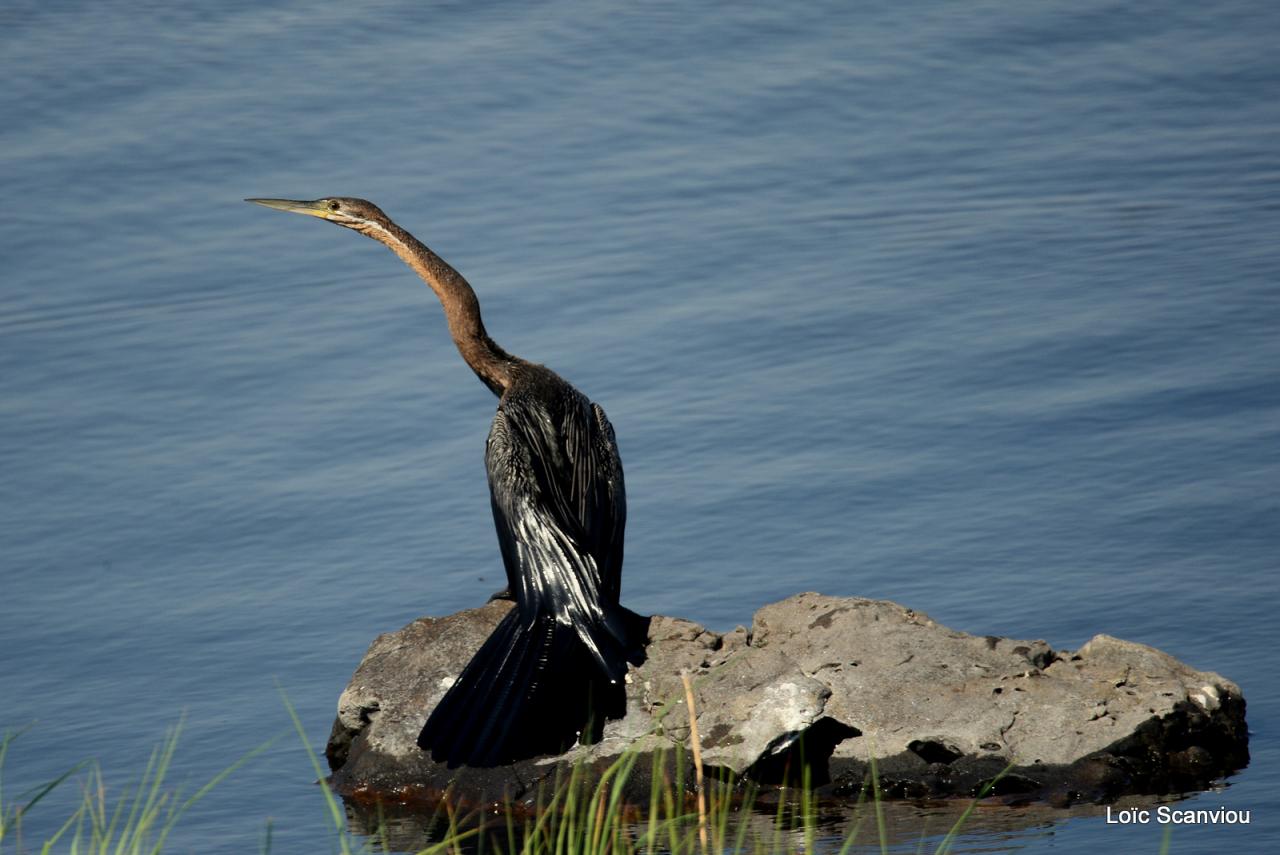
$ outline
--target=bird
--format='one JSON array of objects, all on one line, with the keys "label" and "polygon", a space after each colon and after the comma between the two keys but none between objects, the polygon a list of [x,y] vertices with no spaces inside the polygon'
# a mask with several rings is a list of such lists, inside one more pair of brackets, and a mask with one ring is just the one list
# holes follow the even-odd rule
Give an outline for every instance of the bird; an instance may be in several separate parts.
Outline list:
[{"label": "bird", "polygon": [[620,605],[626,505],[624,478],[615,432],[603,409],[550,369],[507,353],[487,334],[474,290],[461,274],[371,202],[359,198],[333,197],[307,201],[253,197],[245,200],[277,210],[307,215],[356,231],[385,245],[420,276],[440,300],[452,339],[465,363],[499,399],[484,449],[490,502],[508,586],[493,596],[515,602],[428,716],[416,742],[436,761],[450,766],[498,766],[540,755],[561,753],[576,744],[598,741],[604,721],[626,714],[625,682],[628,665],[642,662],[647,620]]}]

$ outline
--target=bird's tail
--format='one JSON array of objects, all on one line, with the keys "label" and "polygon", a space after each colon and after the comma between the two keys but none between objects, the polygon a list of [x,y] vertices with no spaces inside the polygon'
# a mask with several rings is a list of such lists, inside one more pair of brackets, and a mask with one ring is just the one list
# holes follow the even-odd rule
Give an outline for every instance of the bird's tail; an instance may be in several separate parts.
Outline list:
[{"label": "bird's tail", "polygon": [[558,622],[550,615],[539,616],[526,625],[517,607],[506,615],[435,708],[418,736],[418,746],[431,752],[433,759],[451,765],[494,766],[537,755],[561,753],[578,741],[595,742],[605,719],[625,714],[624,684],[601,673],[599,664],[573,627]]}]

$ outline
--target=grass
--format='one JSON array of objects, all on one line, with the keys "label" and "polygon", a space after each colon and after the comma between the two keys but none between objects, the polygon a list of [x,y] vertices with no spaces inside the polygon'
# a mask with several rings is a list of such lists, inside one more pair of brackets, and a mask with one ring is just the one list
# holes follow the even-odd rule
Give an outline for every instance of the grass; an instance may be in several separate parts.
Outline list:
[{"label": "grass", "polygon": [[[580,763],[539,793],[533,811],[508,808],[503,813],[463,812],[446,799],[437,813],[437,841],[417,851],[417,855],[711,855],[796,855],[824,851],[835,855],[847,855],[855,845],[889,851],[889,841],[874,763],[858,799],[853,823],[838,841],[821,824],[807,768],[802,773],[799,785],[782,790],[770,817],[761,813],[753,784],[705,778],[699,752],[694,754],[695,774],[692,782],[671,771],[684,768],[681,748],[653,762],[644,789],[648,805],[630,805],[624,796],[642,758],[638,753],[625,753],[598,775]],[[150,756],[139,780],[111,799],[97,764],[85,762],[9,802],[0,776],[0,855],[64,852],[77,855],[162,855],[174,828],[188,810],[225,779],[275,741],[265,743],[228,766],[188,797],[167,785],[182,727],[172,727]],[[359,836],[349,831],[344,806],[325,783],[326,773],[291,703],[280,693],[309,759],[328,810],[332,847],[344,855],[392,852],[385,822],[372,836]],[[75,778],[81,786],[81,803],[60,827],[34,848],[24,848],[21,835],[22,819],[53,791]],[[977,798],[932,851],[937,855],[951,853]],[[858,839],[869,810],[876,823],[872,840]],[[8,747],[18,734],[6,732],[0,745],[0,774]],[[267,823],[260,852],[270,855],[273,827]]]},{"label": "grass", "polygon": [[[161,855],[170,834],[183,814],[229,775],[268,747],[270,741],[254,749],[220,772],[201,788],[186,798],[177,790],[166,788],[165,779],[176,751],[182,727],[181,722],[169,730],[161,744],[153,749],[140,780],[110,801],[100,767],[92,761],[83,761],[43,786],[22,795],[12,804],[6,800],[0,776],[0,854],[9,852],[6,841],[13,839],[15,853],[25,853],[21,836],[23,819],[38,803],[82,769],[88,769],[86,776],[80,780],[82,797],[79,806],[54,834],[42,842],[41,854],[64,851],[79,855]],[[7,731],[0,740],[0,775],[10,745],[20,732]],[[64,843],[65,849],[55,848]]]},{"label": "grass", "polygon": [[[683,768],[681,756],[653,762],[644,788],[649,800],[645,811],[627,803],[624,795],[641,759],[640,754],[623,754],[598,777],[579,764],[540,794],[535,811],[518,816],[510,809],[493,816],[477,812],[458,816],[447,807],[442,840],[427,852],[509,855],[772,855],[795,855],[825,851],[837,855],[847,855],[856,846],[889,852],[890,844],[880,804],[873,799],[872,772],[860,793],[854,820],[843,836],[837,837],[820,822],[817,801],[806,769],[800,784],[783,792],[769,815],[763,813],[751,783],[728,780],[697,780],[685,783],[672,770]],[[919,849],[941,855],[954,850],[967,813],[933,849]],[[875,838],[861,839],[863,821],[871,810],[877,815]],[[461,829],[472,836],[464,842],[455,836]]]}]

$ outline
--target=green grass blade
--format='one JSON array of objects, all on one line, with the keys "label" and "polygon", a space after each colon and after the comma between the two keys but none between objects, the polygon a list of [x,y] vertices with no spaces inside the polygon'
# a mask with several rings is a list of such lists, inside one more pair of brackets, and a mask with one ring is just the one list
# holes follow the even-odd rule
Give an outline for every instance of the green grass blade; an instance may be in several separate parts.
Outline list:
[{"label": "green grass blade", "polygon": [[[255,747],[218,773],[210,780],[173,810],[162,827],[158,838],[151,851],[151,855],[159,855],[169,835],[179,819],[187,810],[203,798],[224,780],[255,757],[262,753],[280,739],[282,735],[277,735]],[[268,844],[271,835],[268,831]]]},{"label": "green grass blade", "polygon": [[873,800],[873,806],[875,813],[879,843],[882,855],[888,855],[888,839],[886,823],[883,808],[883,802],[874,750],[874,745],[870,757],[870,765]]},{"label": "green grass blade", "polygon": [[78,824],[82,819],[85,809],[83,805],[74,812],[52,837],[47,840],[42,847],[41,852],[42,855],[49,855],[53,850],[53,848],[66,832],[70,829],[73,824]]},{"label": "green grass blade", "polygon": [[326,783],[327,776],[324,771],[315,752],[309,742],[303,725],[282,686],[277,681],[277,689],[289,715],[296,731],[302,742],[313,769],[321,785],[322,790],[335,831],[344,836],[344,852],[346,851],[345,840],[346,829],[345,814],[339,805],[336,798]]},{"label": "green grass blade", "polygon": [[20,809],[20,813],[26,813],[57,787],[78,771],[90,765],[90,761],[85,760],[72,767],[52,781],[41,787],[37,793]]},{"label": "green grass blade", "polygon": [[1014,761],[1010,761],[1001,771],[981,788],[979,792],[969,803],[966,808],[948,832],[935,851],[935,855],[946,855],[951,852],[957,837],[982,798],[984,798],[993,790],[995,786],[1014,766]]}]

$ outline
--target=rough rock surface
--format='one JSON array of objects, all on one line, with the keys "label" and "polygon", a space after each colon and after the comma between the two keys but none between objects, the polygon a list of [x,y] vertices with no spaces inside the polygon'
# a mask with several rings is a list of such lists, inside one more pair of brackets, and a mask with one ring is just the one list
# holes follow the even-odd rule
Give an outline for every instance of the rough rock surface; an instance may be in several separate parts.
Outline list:
[{"label": "rough rock surface", "polygon": [[752,627],[721,635],[679,618],[652,618],[646,662],[629,673],[627,717],[607,724],[602,741],[559,758],[540,758],[493,769],[446,769],[417,750],[415,738],[431,709],[511,604],[498,602],[443,618],[425,618],[376,639],[344,692],[327,751],[336,790],[350,796],[408,801],[431,800],[451,786],[453,794],[479,801],[528,797],[564,763],[582,760],[601,766],[631,746],[645,755],[688,741],[690,729],[681,673],[691,672],[704,763],[765,782],[781,781],[804,760],[827,795],[857,795],[874,756],[883,791],[891,797],[970,795],[1011,763],[995,791],[1010,799],[1062,803],[1107,801],[1129,793],[1168,793],[1198,789],[1248,763],[1244,701],[1238,686],[1214,673],[1198,671],[1153,648],[1099,634],[1077,651],[1056,651],[1044,642],[967,635],[894,603],[805,593],[758,610]]}]

